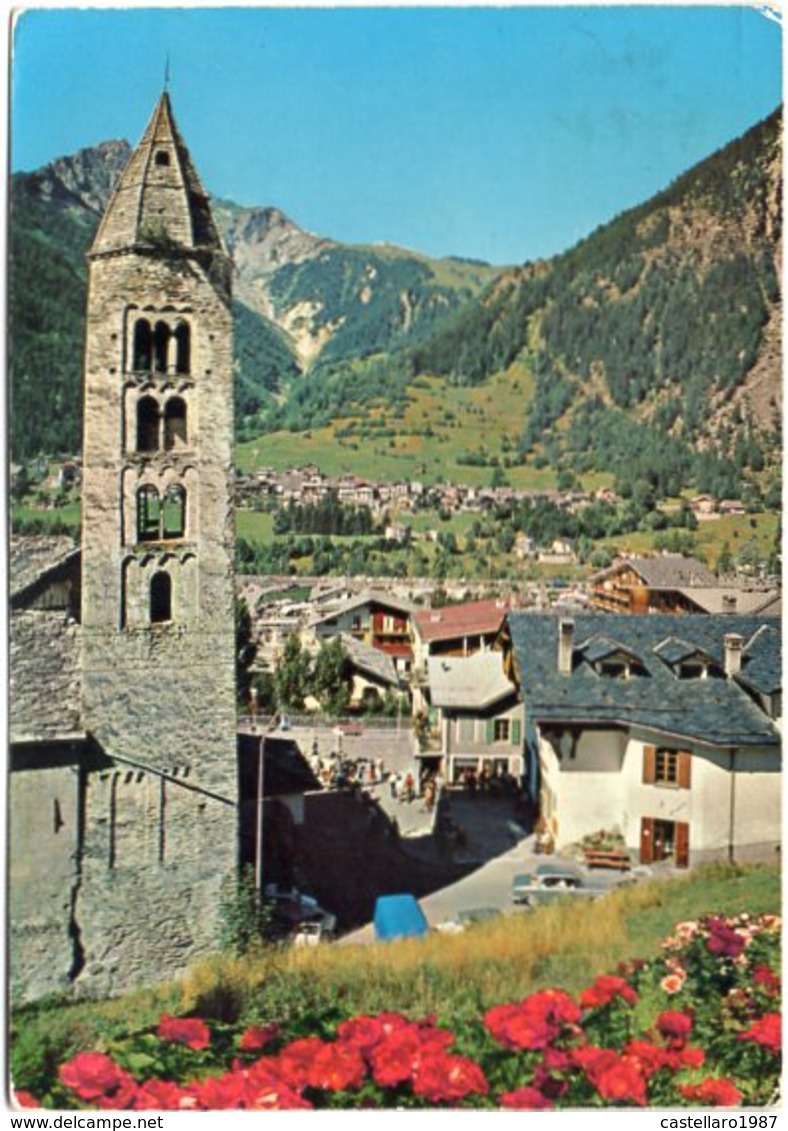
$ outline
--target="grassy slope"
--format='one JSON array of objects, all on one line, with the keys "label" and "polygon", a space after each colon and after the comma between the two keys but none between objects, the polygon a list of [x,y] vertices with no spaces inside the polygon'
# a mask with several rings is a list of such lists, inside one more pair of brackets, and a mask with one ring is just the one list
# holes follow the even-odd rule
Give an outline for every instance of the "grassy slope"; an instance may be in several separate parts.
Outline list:
[{"label": "grassy slope", "polygon": [[52,1001],[14,1011],[11,1042],[17,1056],[30,1055],[46,1042],[58,1057],[155,1025],[161,1012],[195,1011],[210,1018],[289,1021],[339,1005],[343,1013],[396,1009],[417,1017],[436,1011],[440,1020],[478,1017],[479,1010],[500,1002],[517,1000],[536,989],[556,984],[576,993],[601,972],[611,972],[620,960],[658,955],[661,942],[678,922],[704,914],[779,913],[781,906],[780,876],[777,867],[730,868],[722,866],[701,869],[680,879],[651,881],[610,894],[602,904],[564,904],[477,925],[458,937],[433,934],[422,940],[400,940],[381,946],[336,946],[265,953],[236,959],[224,954],[195,963],[180,986],[146,988],[112,1001],[66,1005]]},{"label": "grassy slope", "polygon": [[[694,533],[699,552],[703,554],[708,565],[713,569],[723,546],[727,542],[734,557],[748,541],[754,543],[760,556],[767,557],[775,539],[780,519],[778,515],[764,512],[756,515],[727,516],[714,520],[701,522]],[[653,550],[656,534],[639,531],[632,533],[602,540],[604,544],[620,552],[645,553]]]},{"label": "grassy slope", "polygon": [[[260,467],[283,469],[315,461],[329,476],[350,473],[379,480],[417,479],[430,484],[440,479],[476,486],[490,485],[493,469],[457,463],[458,454],[480,451],[485,444],[488,455],[504,460],[506,444],[516,447],[533,391],[533,377],[523,365],[515,362],[505,373],[498,374],[483,386],[474,388],[449,386],[443,378],[421,377],[408,391],[408,405],[401,420],[396,418],[389,406],[381,403],[369,411],[365,419],[354,418],[337,419],[331,426],[304,433],[278,432],[238,446],[236,456],[239,468],[246,473]],[[506,469],[507,480],[512,486],[543,488],[556,486],[552,470],[519,467]],[[382,429],[395,429],[396,436],[375,436]],[[428,422],[433,435],[424,434]]]}]

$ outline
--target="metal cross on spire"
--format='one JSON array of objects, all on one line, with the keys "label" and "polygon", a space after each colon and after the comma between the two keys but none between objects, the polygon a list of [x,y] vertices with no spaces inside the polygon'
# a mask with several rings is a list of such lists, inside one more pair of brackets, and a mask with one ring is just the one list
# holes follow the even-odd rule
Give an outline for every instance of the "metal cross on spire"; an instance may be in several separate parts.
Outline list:
[{"label": "metal cross on spire", "polygon": [[170,79],[170,58],[168,53],[166,57],[164,77],[164,91],[168,92],[169,85]]}]

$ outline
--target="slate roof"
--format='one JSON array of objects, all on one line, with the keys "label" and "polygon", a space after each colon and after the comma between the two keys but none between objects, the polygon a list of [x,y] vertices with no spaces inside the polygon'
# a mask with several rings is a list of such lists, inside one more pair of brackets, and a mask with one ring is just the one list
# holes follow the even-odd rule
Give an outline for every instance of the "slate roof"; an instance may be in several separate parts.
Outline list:
[{"label": "slate roof", "polygon": [[605,636],[594,636],[582,649],[585,659],[592,664],[610,656],[623,654],[632,658],[637,659],[629,648],[622,644]]},{"label": "slate roof", "polygon": [[[642,672],[626,680],[599,675],[578,646],[574,648],[572,673],[564,676],[557,671],[559,617],[552,614],[522,612],[509,614],[508,624],[526,712],[540,722],[635,725],[717,746],[773,745],[781,742],[777,728],[745,688],[769,695],[781,687],[781,636],[776,625],[758,618],[700,615],[676,617],[669,615],[645,615],[579,614],[574,617],[574,640],[591,649],[596,638],[613,638],[638,658]],[[734,630],[744,638],[741,673],[733,678],[711,675],[706,679],[681,680],[663,655],[680,625],[681,641],[708,655],[717,669],[724,669],[724,636]]]},{"label": "slate roof", "polygon": [[740,678],[742,682],[765,694],[771,694],[780,690],[782,685],[781,632],[779,626],[772,623],[765,623],[760,625],[750,638],[745,638],[743,650],[744,661]]},{"label": "slate roof", "polygon": [[370,646],[348,634],[340,634],[340,640],[354,667],[384,683],[394,686],[398,685],[398,677],[394,663],[390,655]]},{"label": "slate roof", "polygon": [[442,708],[466,708],[483,709],[509,696],[514,695],[516,690],[503,671],[503,658],[501,652],[480,652],[467,657],[429,657],[428,662],[428,677],[431,700],[434,706]]},{"label": "slate roof", "polygon": [[11,742],[35,741],[84,735],[81,715],[81,627],[62,612],[21,611],[11,614],[9,626],[9,721]]},{"label": "slate roof", "polygon": [[716,578],[699,560],[679,554],[661,554],[661,555],[633,557],[618,560],[609,567],[594,576],[591,581],[596,581],[613,576],[623,567],[629,567],[639,575],[647,586],[654,589],[677,589],[701,587],[716,588]]},{"label": "slate roof", "polygon": [[670,636],[655,646],[654,651],[669,665],[674,665],[691,657],[700,655],[706,658],[711,659],[697,644],[675,636]]},{"label": "slate roof", "polygon": [[168,239],[187,249],[221,249],[221,241],[212,217],[208,199],[183,139],[174,121],[169,95],[163,92],[142,138],[122,174],[108,204],[91,249],[91,254],[112,252],[150,242],[152,233],[163,230]]},{"label": "slate roof", "polygon": [[681,594],[693,602],[703,611],[709,613],[726,613],[725,600],[731,598],[735,600],[735,612],[729,615],[746,615],[781,616],[781,595],[779,589],[763,590],[748,590],[731,587],[715,586],[711,587],[697,586],[689,589],[680,589]]},{"label": "slate roof", "polygon": [[17,604],[48,574],[61,568],[72,559],[76,560],[81,553],[73,538],[66,536],[17,536],[10,537],[9,550],[9,593],[12,604]]},{"label": "slate roof", "polygon": [[309,619],[308,625],[313,626],[336,618],[355,609],[370,605],[377,605],[402,616],[411,616],[417,607],[409,602],[370,590],[359,594],[332,606],[329,610],[320,612]]}]

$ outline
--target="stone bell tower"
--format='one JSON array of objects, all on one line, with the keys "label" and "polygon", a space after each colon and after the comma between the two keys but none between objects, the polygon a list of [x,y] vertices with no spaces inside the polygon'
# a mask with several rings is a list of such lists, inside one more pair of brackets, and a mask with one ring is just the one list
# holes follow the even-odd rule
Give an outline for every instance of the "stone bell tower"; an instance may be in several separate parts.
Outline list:
[{"label": "stone bell tower", "polygon": [[[233,582],[233,366],[230,270],[205,194],[164,93],[109,203],[90,252],[84,397],[82,552],[83,718],[86,730],[109,761],[103,772],[90,774],[85,805],[86,864],[81,899],[86,916],[85,965],[103,979],[108,961],[125,970],[121,982],[128,984],[129,946],[137,957],[138,976],[171,971],[179,961],[211,946],[218,902],[217,881],[233,871],[236,855],[236,747]],[[152,934],[177,936],[174,953],[165,940],[152,946]],[[130,928],[130,899],[141,917]]]}]

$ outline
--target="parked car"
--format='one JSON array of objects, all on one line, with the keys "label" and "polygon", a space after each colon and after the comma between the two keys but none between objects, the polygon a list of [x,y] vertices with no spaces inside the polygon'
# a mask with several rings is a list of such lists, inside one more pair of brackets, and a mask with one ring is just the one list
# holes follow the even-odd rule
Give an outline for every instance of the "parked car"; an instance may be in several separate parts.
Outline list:
[{"label": "parked car", "polygon": [[515,875],[512,882],[512,899],[515,904],[533,906],[554,902],[565,897],[595,898],[603,894],[606,889],[588,883],[587,879],[570,865],[550,861],[538,865],[533,873]]},{"label": "parked car", "polygon": [[281,939],[294,939],[304,928],[308,934],[318,933],[321,939],[326,939],[335,935],[337,923],[335,916],[322,908],[314,897],[298,892],[284,892],[268,888],[265,897],[272,907],[272,935]]},{"label": "parked car", "polygon": [[477,923],[490,921],[503,915],[501,909],[496,907],[477,907],[479,908],[460,909],[454,918],[438,923],[435,928],[438,932],[450,934],[460,933]]},{"label": "parked car", "polygon": [[335,917],[324,914],[326,918],[308,920],[303,922],[293,930],[291,937],[293,945],[298,947],[318,945],[322,942],[333,941],[335,937],[334,928],[327,923]]}]

